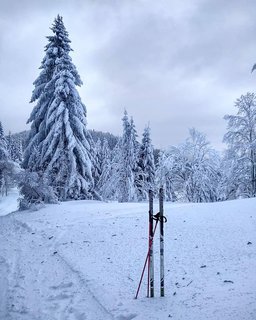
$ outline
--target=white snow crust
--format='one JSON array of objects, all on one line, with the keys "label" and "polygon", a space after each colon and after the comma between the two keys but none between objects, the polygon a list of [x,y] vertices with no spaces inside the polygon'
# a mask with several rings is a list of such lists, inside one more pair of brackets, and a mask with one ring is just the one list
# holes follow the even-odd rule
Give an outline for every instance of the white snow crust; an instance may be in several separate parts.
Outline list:
[{"label": "white snow crust", "polygon": [[[138,300],[134,298],[147,250],[148,238],[148,203],[108,203],[93,201],[74,201],[48,206],[37,211],[15,212],[0,218],[0,319],[7,320],[85,320],[101,320],[105,319],[128,320],[134,319],[139,320],[173,319],[178,320],[256,320],[256,199],[249,199],[207,204],[181,204],[165,203],[165,211],[168,221],[165,227],[165,298],[159,298],[159,230],[156,235],[154,244],[155,258],[155,298],[146,298],[146,274]],[[8,198],[0,200],[0,212],[2,216],[7,210],[12,211],[16,204],[15,196],[11,194]],[[154,212],[158,211],[157,200]]]}]

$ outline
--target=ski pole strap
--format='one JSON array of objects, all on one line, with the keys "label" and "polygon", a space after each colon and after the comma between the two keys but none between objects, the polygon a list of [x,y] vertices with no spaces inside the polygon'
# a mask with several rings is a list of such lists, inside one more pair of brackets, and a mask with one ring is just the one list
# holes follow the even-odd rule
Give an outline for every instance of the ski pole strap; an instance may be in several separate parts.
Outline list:
[{"label": "ski pole strap", "polygon": [[163,221],[165,224],[167,222],[167,218],[164,216],[161,217],[160,214],[160,212],[156,213],[158,214],[153,215],[153,219],[157,221]]}]

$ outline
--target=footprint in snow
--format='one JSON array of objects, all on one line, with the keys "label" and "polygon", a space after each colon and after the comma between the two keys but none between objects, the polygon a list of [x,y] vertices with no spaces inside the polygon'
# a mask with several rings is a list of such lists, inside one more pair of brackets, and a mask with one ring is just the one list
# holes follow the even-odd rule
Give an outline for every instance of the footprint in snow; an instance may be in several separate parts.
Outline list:
[{"label": "footprint in snow", "polygon": [[69,295],[65,293],[61,293],[55,296],[51,296],[48,298],[47,299],[48,301],[63,300],[68,299],[73,297],[73,295]]},{"label": "footprint in snow", "polygon": [[137,315],[137,314],[132,313],[130,314],[124,315],[120,315],[115,319],[120,320],[130,320],[134,319]]},{"label": "footprint in snow", "polygon": [[73,283],[71,282],[67,282],[69,283],[62,283],[58,285],[54,286],[52,286],[49,288],[55,290],[69,288],[73,286]]}]

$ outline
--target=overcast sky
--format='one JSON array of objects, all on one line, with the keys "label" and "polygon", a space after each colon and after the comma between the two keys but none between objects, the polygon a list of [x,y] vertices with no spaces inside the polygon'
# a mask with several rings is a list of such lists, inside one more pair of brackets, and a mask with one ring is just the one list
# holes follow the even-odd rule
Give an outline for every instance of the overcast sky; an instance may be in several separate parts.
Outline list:
[{"label": "overcast sky", "polygon": [[31,127],[25,124],[34,105],[29,103],[33,87],[33,82],[39,73],[38,69],[44,54],[44,47],[47,43],[46,36],[51,34],[50,27],[57,14],[61,14],[72,43],[72,58],[84,83],[79,90],[83,102],[87,107],[88,128],[120,134],[122,130],[121,118],[125,107],[133,118],[140,136],[146,124],[150,123],[154,147],[166,147],[180,143],[188,136],[188,128],[193,127],[207,134],[208,138],[216,148],[222,149],[222,139],[226,126],[223,115],[236,113],[233,102],[243,94],[256,88],[256,74],[249,73],[256,60],[256,1],[208,0],[133,1],[111,0],[0,0],[0,116],[5,132],[18,132]]}]

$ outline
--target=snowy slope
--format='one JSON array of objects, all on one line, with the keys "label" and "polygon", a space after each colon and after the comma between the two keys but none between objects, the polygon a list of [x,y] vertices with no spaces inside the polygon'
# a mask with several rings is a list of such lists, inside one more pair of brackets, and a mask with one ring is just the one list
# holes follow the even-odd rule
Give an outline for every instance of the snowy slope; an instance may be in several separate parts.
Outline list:
[{"label": "snowy slope", "polygon": [[123,204],[92,201],[76,201],[47,206],[39,211],[15,213],[0,218],[0,319],[25,320],[87,319],[92,320],[110,319],[123,320],[135,319],[140,320],[154,319],[219,320],[256,320],[256,199],[249,199],[210,204],[165,204],[165,214],[168,219],[165,230],[165,245],[166,297],[159,298],[159,236],[157,232],[155,243],[155,260],[156,298],[146,298],[146,278],[143,284],[139,298],[134,301],[134,297],[147,250],[148,208],[146,203],[135,203]]}]

